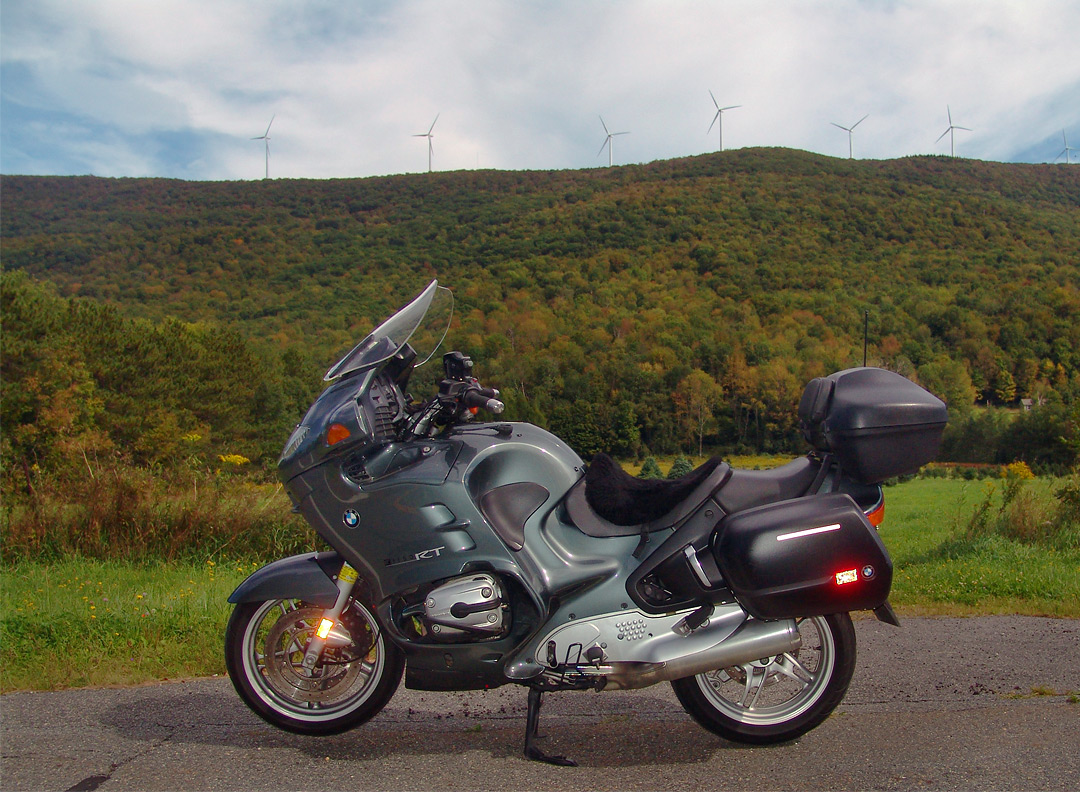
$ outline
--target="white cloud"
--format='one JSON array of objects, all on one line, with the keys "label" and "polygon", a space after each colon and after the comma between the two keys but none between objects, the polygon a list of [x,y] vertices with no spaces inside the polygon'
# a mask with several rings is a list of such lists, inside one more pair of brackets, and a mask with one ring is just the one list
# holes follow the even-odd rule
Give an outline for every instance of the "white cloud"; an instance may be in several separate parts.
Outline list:
[{"label": "white cloud", "polygon": [[[40,0],[5,5],[3,30],[4,164],[46,161],[53,148],[60,171],[77,161],[104,175],[180,175],[190,178],[258,178],[263,172],[261,134],[273,114],[271,176],[353,176],[424,170],[428,159],[422,133],[440,113],[434,136],[435,168],[577,168],[604,164],[596,152],[604,138],[598,114],[614,129],[631,131],[614,142],[617,164],[715,151],[718,137],[705,135],[713,115],[710,88],[722,103],[743,105],[724,116],[724,147],[780,145],[846,156],[847,135],[829,122],[847,125],[869,114],[855,133],[855,155],[879,158],[948,151],[948,138],[936,144],[951,105],[955,122],[974,130],[958,134],[957,149],[963,156],[1008,159],[1080,122],[1080,59],[1075,57],[1071,32],[1080,28],[1080,5],[1059,0],[1025,2],[901,0],[882,2],[526,2],[240,2],[232,0],[99,0],[90,4]],[[189,136],[190,146],[161,152],[148,143],[156,133]],[[29,123],[41,129],[28,138]]]}]

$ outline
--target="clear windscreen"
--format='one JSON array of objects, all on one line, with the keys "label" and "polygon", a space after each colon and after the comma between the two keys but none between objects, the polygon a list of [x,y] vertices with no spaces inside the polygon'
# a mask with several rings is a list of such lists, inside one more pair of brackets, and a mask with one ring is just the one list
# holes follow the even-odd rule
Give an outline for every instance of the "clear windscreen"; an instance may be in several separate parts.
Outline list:
[{"label": "clear windscreen", "polygon": [[395,355],[409,342],[417,355],[415,367],[427,362],[439,347],[449,327],[453,312],[453,296],[449,289],[440,286],[434,279],[416,298],[381,324],[325,373],[324,380],[331,381],[349,373],[376,367]]}]

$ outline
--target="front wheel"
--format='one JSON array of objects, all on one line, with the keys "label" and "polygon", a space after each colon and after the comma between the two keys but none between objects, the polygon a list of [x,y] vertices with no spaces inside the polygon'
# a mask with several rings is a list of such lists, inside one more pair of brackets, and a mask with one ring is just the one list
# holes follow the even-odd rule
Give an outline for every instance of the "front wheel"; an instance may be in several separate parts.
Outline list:
[{"label": "front wheel", "polygon": [[339,621],[349,634],[351,644],[326,648],[314,669],[308,673],[302,666],[306,646],[322,619],[323,609],[301,601],[288,599],[239,604],[234,610],[226,628],[226,667],[235,688],[247,705],[267,722],[286,730],[304,734],[335,734],[352,728],[370,719],[386,705],[398,686],[404,666],[403,653],[384,636],[371,612],[360,601],[351,598]]},{"label": "front wheel", "polygon": [[745,664],[716,670],[673,681],[672,686],[684,709],[703,727],[729,740],[757,744],[777,743],[793,739],[818,726],[843,699],[854,671],[856,654],[856,637],[850,617],[846,613],[796,620],[803,643],[798,650]]}]

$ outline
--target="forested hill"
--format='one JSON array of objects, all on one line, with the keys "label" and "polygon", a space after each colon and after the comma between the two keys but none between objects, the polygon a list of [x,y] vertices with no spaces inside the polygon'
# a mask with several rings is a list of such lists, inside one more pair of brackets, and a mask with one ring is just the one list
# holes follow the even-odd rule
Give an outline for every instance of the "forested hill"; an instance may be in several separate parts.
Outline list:
[{"label": "forested hill", "polygon": [[580,171],[436,173],[365,179],[197,183],[168,180],[7,176],[2,182],[2,266],[54,284],[59,295],[115,304],[121,316],[231,326],[261,348],[305,350],[313,375],[435,276],[455,291],[459,307],[450,342],[473,355],[482,378],[504,389],[514,414],[577,435],[579,448],[603,442],[630,451],[644,441],[652,451],[696,448],[699,441],[768,448],[791,444],[793,408],[808,378],[862,363],[864,312],[869,312],[870,360],[923,381],[962,412],[976,399],[1009,406],[1024,398],[1074,403],[1080,396],[1080,167],[1001,164],[937,157],[855,162],[784,149],[747,149],[642,165]]}]

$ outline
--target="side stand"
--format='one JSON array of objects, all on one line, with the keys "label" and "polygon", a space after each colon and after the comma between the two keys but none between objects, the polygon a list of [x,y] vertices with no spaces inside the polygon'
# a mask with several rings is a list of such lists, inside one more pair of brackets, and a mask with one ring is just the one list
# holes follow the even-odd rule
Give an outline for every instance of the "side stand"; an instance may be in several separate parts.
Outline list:
[{"label": "side stand", "polygon": [[527,759],[559,766],[577,766],[577,763],[563,756],[549,756],[536,747],[534,743],[537,738],[539,716],[542,700],[543,691],[538,688],[530,688],[529,692],[524,754]]}]

